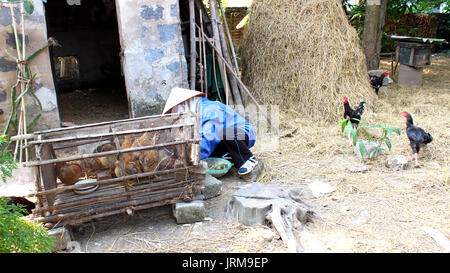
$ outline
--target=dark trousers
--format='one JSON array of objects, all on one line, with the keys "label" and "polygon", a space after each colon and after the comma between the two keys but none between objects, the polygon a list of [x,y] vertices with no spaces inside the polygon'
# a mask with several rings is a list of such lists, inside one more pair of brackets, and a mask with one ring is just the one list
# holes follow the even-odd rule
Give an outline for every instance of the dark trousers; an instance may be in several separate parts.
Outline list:
[{"label": "dark trousers", "polygon": [[249,159],[253,156],[252,152],[248,149],[248,137],[246,136],[245,140],[225,140],[221,141],[211,155],[211,157],[221,157],[228,152],[232,158],[235,167],[238,169]]}]

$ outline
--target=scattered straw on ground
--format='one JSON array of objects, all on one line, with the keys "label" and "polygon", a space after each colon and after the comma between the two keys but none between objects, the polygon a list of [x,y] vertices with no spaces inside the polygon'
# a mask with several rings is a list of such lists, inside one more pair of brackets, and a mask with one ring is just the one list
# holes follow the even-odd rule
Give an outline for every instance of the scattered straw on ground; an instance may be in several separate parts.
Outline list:
[{"label": "scattered straw on ground", "polygon": [[[393,84],[385,91],[380,91],[379,106],[377,111],[366,110],[362,119],[371,124],[385,124],[399,128],[402,134],[390,137],[393,145],[392,151],[386,151],[386,155],[373,160],[360,161],[353,153],[353,147],[348,147],[348,140],[341,134],[337,119],[334,123],[327,124],[317,123],[291,110],[283,113],[281,119],[282,135],[294,132],[293,137],[281,138],[277,151],[266,149],[265,145],[258,146],[257,156],[265,160],[266,172],[261,182],[270,184],[303,186],[308,193],[307,184],[316,179],[336,186],[337,190],[331,194],[318,199],[309,200],[320,216],[318,220],[308,226],[302,237],[305,249],[314,252],[444,252],[442,248],[422,229],[428,226],[450,237],[450,200],[449,196],[450,176],[450,79],[450,58],[432,58],[432,65],[424,70],[423,87],[409,87]],[[384,166],[389,155],[403,155],[410,159],[412,154],[406,134],[405,120],[399,113],[404,110],[410,112],[416,124],[432,134],[434,138],[433,142],[421,150],[419,160],[423,167],[415,170],[410,162],[409,169],[402,171],[393,171]],[[390,63],[382,62],[383,68],[390,69]],[[370,133],[376,135],[382,132],[374,129]]]},{"label": "scattered straw on ground", "polygon": [[342,117],[341,108],[342,97],[346,96],[352,101],[359,101],[364,100],[369,103],[369,107],[376,109],[374,104],[375,94],[369,83],[364,57],[356,31],[349,23],[340,0],[289,0],[285,1],[271,0],[254,1],[250,9],[250,19],[245,32],[244,39],[240,48],[243,60],[243,78],[249,88],[261,103],[268,105],[274,104],[281,105],[285,109],[292,109],[301,115],[309,116],[317,120],[333,121],[336,117]]},{"label": "scattered straw on ground", "polygon": [[[450,170],[450,131],[450,58],[432,58],[432,65],[424,70],[424,83],[422,87],[405,87],[394,84],[380,94],[378,111],[367,109],[362,119],[371,124],[384,123],[401,128],[401,136],[392,136],[393,150],[378,159],[362,161],[356,158],[347,140],[340,132],[338,124],[339,118],[330,123],[317,122],[294,111],[283,112],[281,119],[281,135],[293,135],[281,138],[277,149],[272,149],[259,141],[253,150],[258,158],[265,160],[265,174],[258,182],[272,185],[289,186],[301,186],[304,190],[302,200],[309,204],[318,216],[312,223],[308,223],[301,233],[301,241],[305,252],[387,252],[444,252],[444,249],[423,229],[430,227],[450,237],[450,208],[449,204]],[[81,250],[89,252],[211,252],[230,253],[287,252],[286,248],[274,230],[265,226],[247,227],[224,217],[226,204],[234,190],[244,183],[233,181],[227,176],[222,179],[224,184],[222,195],[204,202],[210,220],[190,225],[177,225],[170,214],[170,208],[162,207],[136,213],[135,217],[121,216],[109,217],[93,223],[86,223],[73,232],[81,244]],[[410,168],[403,171],[394,171],[384,167],[388,155],[412,155],[405,133],[405,119],[399,114],[403,110],[409,111],[414,117],[416,124],[430,132],[434,137],[433,142],[420,152],[420,161],[424,166],[419,169]],[[315,178],[337,187],[333,193],[317,198],[312,197],[307,185]],[[389,63],[383,62],[383,68],[390,68]]]}]

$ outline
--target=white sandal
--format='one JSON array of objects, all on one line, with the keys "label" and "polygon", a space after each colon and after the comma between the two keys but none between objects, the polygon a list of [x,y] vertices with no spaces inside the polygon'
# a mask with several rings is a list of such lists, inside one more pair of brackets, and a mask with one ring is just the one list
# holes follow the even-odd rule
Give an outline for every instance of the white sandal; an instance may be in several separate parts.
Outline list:
[{"label": "white sandal", "polygon": [[249,173],[257,166],[258,162],[254,156],[253,156],[245,162],[241,167],[240,169],[239,167],[238,174],[241,175],[245,175]]}]

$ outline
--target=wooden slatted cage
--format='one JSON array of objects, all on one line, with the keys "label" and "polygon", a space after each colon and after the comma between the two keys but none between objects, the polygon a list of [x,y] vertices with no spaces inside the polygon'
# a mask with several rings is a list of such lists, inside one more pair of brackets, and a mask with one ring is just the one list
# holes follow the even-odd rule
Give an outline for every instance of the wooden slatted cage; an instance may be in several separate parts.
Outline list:
[{"label": "wooden slatted cage", "polygon": [[[32,215],[37,221],[58,226],[79,224],[97,218],[123,213],[133,214],[134,211],[185,201],[191,201],[200,196],[202,183],[205,175],[205,170],[200,163],[200,143],[199,116],[192,113],[178,113],[85,125],[35,132],[28,146],[34,146],[37,159],[24,165],[34,168],[36,191],[34,195],[38,200],[38,204]],[[81,185],[75,183],[88,178],[95,180]],[[87,193],[82,190],[90,187],[97,190]],[[80,167],[82,171],[80,175],[76,172],[69,172]]]}]

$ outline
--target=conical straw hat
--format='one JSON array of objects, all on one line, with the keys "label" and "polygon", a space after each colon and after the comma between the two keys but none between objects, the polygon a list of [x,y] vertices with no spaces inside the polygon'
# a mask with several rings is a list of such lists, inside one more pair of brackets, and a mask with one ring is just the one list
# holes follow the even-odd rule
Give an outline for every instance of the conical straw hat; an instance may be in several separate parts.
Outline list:
[{"label": "conical straw hat", "polygon": [[191,98],[197,96],[204,96],[207,94],[197,91],[188,89],[180,88],[176,87],[172,89],[164,107],[163,114],[165,114],[171,110],[172,108],[181,103],[186,101]]}]

